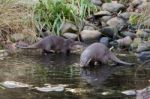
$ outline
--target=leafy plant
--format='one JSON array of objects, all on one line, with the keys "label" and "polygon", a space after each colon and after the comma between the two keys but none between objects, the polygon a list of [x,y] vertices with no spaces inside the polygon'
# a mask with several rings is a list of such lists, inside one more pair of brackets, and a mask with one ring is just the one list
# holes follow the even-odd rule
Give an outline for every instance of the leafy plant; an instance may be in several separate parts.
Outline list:
[{"label": "leafy plant", "polygon": [[93,12],[97,10],[96,6],[93,5],[90,1],[91,0],[70,0],[72,1],[64,0],[39,0],[39,3],[37,3],[34,9],[35,16],[36,26],[40,32],[43,29],[52,31],[52,33],[55,33],[57,35],[61,35],[60,31],[61,29],[61,27],[65,21],[70,21],[75,23],[76,24],[83,20],[85,17],[89,15]]}]

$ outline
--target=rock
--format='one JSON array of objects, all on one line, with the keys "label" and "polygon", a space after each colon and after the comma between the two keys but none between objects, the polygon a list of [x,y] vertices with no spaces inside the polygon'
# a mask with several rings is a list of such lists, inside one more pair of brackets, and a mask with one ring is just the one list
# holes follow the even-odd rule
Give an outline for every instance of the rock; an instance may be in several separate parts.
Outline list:
[{"label": "rock", "polygon": [[139,52],[138,57],[140,60],[141,61],[143,62],[149,59],[150,59],[150,51],[144,51],[140,53]]},{"label": "rock", "polygon": [[142,23],[144,26],[149,28],[150,26],[150,18],[149,18]]},{"label": "rock", "polygon": [[128,47],[132,44],[132,40],[131,37],[128,36],[123,38],[110,42],[111,45],[115,45],[117,43],[118,46],[121,47],[123,46]]},{"label": "rock", "polygon": [[150,33],[150,29],[144,29],[145,32]]},{"label": "rock", "polygon": [[78,37],[77,34],[71,33],[65,33],[64,32],[63,37],[70,39],[74,39],[74,40]]},{"label": "rock", "polygon": [[136,35],[139,37],[144,38],[148,38],[150,35],[150,33],[145,32],[143,29],[139,29],[138,31],[137,29]]},{"label": "rock", "polygon": [[115,33],[116,35],[118,32],[118,30],[114,27],[106,26],[108,27],[103,27],[101,30],[102,35],[107,36],[111,38],[113,38]]},{"label": "rock", "polygon": [[144,43],[144,41],[140,44],[139,44],[137,49],[136,52],[149,51],[150,49],[150,43],[145,41]]},{"label": "rock", "polygon": [[113,15],[108,11],[100,11],[94,14],[95,15],[100,15],[109,16]]},{"label": "rock", "polygon": [[100,0],[91,0],[92,3],[98,6],[101,6],[102,5],[102,1]]},{"label": "rock", "polygon": [[109,20],[113,17],[111,16],[103,16],[101,19],[101,21],[105,23],[106,24],[108,20]]},{"label": "rock", "polygon": [[128,31],[123,31],[119,34],[121,34],[121,36],[126,37],[126,36],[130,36],[132,38],[136,37],[136,34],[132,32]]},{"label": "rock", "polygon": [[91,26],[84,26],[83,30],[95,30],[95,28]]},{"label": "rock", "polygon": [[61,32],[64,33],[69,32],[73,32],[73,33],[78,31],[77,27],[73,24],[69,22],[65,22],[61,28]]},{"label": "rock", "polygon": [[94,40],[98,39],[101,35],[101,34],[102,33],[97,30],[82,30],[84,31],[80,31],[82,32],[80,33],[83,40]]},{"label": "rock", "polygon": [[5,50],[0,50],[0,60],[3,60],[7,55],[8,57],[8,52]]},{"label": "rock", "polygon": [[101,38],[100,38],[99,42],[102,43],[108,47],[110,47],[109,43],[110,39],[109,37],[103,37]]},{"label": "rock", "polygon": [[148,9],[146,8],[149,8],[150,2],[143,2],[142,4],[138,5],[136,10],[138,11],[136,12],[141,12]]},{"label": "rock", "polygon": [[133,0],[131,3],[132,6],[135,7],[143,3],[145,0]]},{"label": "rock", "polygon": [[126,7],[122,4],[116,3],[105,3],[102,5],[102,9],[110,12],[118,12]]},{"label": "rock", "polygon": [[4,81],[6,82],[2,82],[1,85],[7,88],[28,88],[32,86],[32,85],[25,84],[20,82],[10,81]]},{"label": "rock", "polygon": [[129,20],[130,16],[130,13],[126,12],[122,13],[121,12],[118,16],[119,18],[123,18],[125,20]]},{"label": "rock", "polygon": [[132,41],[131,47],[133,50],[137,49],[139,45],[140,45],[142,40],[140,39],[142,38],[136,37],[138,38],[134,38],[133,43]]},{"label": "rock", "polygon": [[7,42],[3,44],[4,48],[8,54],[15,54],[17,52],[16,48],[17,50],[16,45],[16,44],[9,41],[10,42]]},{"label": "rock", "polygon": [[44,83],[45,87],[35,87],[36,90],[42,92],[50,92],[55,91],[56,92],[60,92],[64,91],[64,87],[66,87],[66,85],[61,85],[63,84],[55,85],[45,84]]},{"label": "rock", "polygon": [[136,90],[127,90],[120,92],[124,94],[130,96],[136,95]]},{"label": "rock", "polygon": [[126,21],[121,18],[115,17],[107,21],[107,24],[112,27],[116,27],[120,32],[124,27],[128,26],[127,25]]},{"label": "rock", "polygon": [[25,38],[25,35],[20,33],[16,33],[11,35],[11,39],[15,41],[22,40]]}]

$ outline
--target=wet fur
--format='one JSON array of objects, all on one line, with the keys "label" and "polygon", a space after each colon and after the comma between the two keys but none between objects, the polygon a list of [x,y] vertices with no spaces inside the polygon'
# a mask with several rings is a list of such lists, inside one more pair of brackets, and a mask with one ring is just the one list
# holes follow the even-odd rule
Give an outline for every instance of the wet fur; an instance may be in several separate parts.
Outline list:
[{"label": "wet fur", "polygon": [[80,65],[81,67],[85,67],[89,65],[90,61],[94,61],[103,63],[104,64],[108,64],[110,60],[120,64],[127,65],[134,65],[131,63],[129,63],[122,61],[118,58],[110,51],[109,50],[104,44],[100,43],[94,43],[92,44],[85,49],[81,55],[80,60]]},{"label": "wet fur", "polygon": [[17,45],[18,48],[29,49],[42,49],[44,53],[48,53],[53,51],[57,53],[69,53],[73,45],[75,45],[75,41],[71,39],[66,39],[62,37],[58,36],[48,36],[44,38],[36,43],[32,45],[30,45],[26,47],[20,46],[22,45]]}]

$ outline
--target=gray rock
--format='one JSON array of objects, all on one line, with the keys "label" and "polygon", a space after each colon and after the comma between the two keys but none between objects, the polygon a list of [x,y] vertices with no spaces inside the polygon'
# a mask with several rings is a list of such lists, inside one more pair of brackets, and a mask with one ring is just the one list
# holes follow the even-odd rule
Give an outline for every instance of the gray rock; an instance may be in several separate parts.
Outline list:
[{"label": "gray rock", "polygon": [[102,5],[102,9],[110,12],[117,12],[125,8],[126,7],[122,4],[116,3],[105,3]]},{"label": "gray rock", "polygon": [[122,31],[121,34],[123,37],[130,36],[131,37],[135,37],[137,35],[135,33],[128,31]]},{"label": "gray rock", "polygon": [[65,33],[64,32],[63,37],[70,39],[76,39],[77,38],[77,34],[71,33]]},{"label": "gray rock", "polygon": [[118,32],[118,30],[114,27],[106,26],[108,27],[103,27],[101,30],[102,35],[107,36],[112,38],[114,35],[115,34],[119,33]]},{"label": "gray rock", "polygon": [[98,39],[101,35],[101,34],[102,33],[97,30],[82,30],[84,31],[80,31],[82,32],[80,33],[83,40],[94,40]]},{"label": "gray rock", "polygon": [[142,23],[145,27],[150,27],[150,18],[149,18]]},{"label": "gray rock", "polygon": [[91,0],[91,1],[94,5],[101,6],[102,5],[102,1],[100,0]]},{"label": "gray rock", "polygon": [[134,8],[135,7],[141,4],[143,4],[141,3],[145,0],[133,0],[131,4]]},{"label": "gray rock", "polygon": [[107,23],[107,21],[111,19],[113,17],[111,16],[103,16],[101,19],[101,21]]},{"label": "gray rock", "polygon": [[147,32],[142,29],[139,29],[136,33],[137,36],[142,38],[146,38],[150,36],[150,33]]},{"label": "gray rock", "polygon": [[91,26],[84,26],[83,30],[95,30],[95,28]]},{"label": "gray rock", "polygon": [[150,46],[149,42],[142,42],[138,47],[136,51],[138,52],[149,51],[150,51]]},{"label": "gray rock", "polygon": [[25,38],[25,35],[20,33],[16,33],[11,35],[11,39],[15,41],[21,40]]},{"label": "gray rock", "polygon": [[150,51],[144,51],[140,53],[139,52],[138,57],[140,60],[141,61],[143,62],[149,59],[150,59]]},{"label": "gray rock", "polygon": [[126,25],[127,27],[127,25],[126,21],[121,18],[115,17],[113,18],[108,21],[107,22],[108,25],[112,27],[116,27],[119,31],[122,30]]},{"label": "gray rock", "polygon": [[130,18],[130,14],[127,12],[125,12],[120,14],[117,16],[126,20],[128,20]]},{"label": "gray rock", "polygon": [[137,6],[136,12],[142,12],[142,11],[146,13],[149,12],[150,9],[149,8],[150,2],[143,2],[143,3]]},{"label": "gray rock", "polygon": [[94,14],[95,15],[102,15],[111,16],[112,14],[108,11],[100,11]]},{"label": "gray rock", "polygon": [[69,22],[66,22],[66,24],[65,22],[61,28],[61,32],[63,33],[68,32],[77,32],[78,31],[77,27],[73,24]]}]

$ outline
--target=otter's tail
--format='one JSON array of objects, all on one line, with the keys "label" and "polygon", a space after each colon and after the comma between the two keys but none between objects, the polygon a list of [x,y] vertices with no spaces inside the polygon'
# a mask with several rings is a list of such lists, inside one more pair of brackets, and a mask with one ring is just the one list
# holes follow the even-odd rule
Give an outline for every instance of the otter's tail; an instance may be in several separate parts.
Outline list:
[{"label": "otter's tail", "polygon": [[110,53],[110,59],[114,61],[115,62],[119,63],[120,64],[127,65],[131,66],[135,64],[133,63],[131,63],[125,62],[116,57],[111,51]]},{"label": "otter's tail", "polygon": [[36,44],[32,44],[34,45],[24,46],[20,45],[16,45],[17,48],[26,49],[34,49],[38,48]]}]

